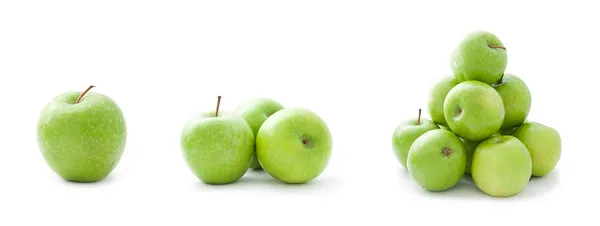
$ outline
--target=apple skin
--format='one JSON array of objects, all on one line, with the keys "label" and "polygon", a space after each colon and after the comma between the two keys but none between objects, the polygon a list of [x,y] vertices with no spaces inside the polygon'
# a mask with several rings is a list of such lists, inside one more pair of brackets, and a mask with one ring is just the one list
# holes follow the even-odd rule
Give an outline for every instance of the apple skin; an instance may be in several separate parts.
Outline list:
[{"label": "apple skin", "polygon": [[501,97],[496,90],[489,85],[478,81],[465,81],[455,86],[448,94],[445,100],[444,107],[444,112],[448,126],[451,130],[459,136],[468,140],[475,141],[482,140],[489,137],[498,132],[501,127],[504,120],[505,113]]},{"label": "apple skin", "polygon": [[526,146],[530,154],[532,161],[532,175],[538,177],[544,176],[550,173],[554,169],[561,157],[561,138],[559,133],[554,128],[535,122],[526,122],[518,128],[513,134],[518,139]]},{"label": "apple skin", "polygon": [[505,118],[502,126],[502,130],[505,130],[519,126],[525,121],[529,113],[531,105],[531,94],[529,88],[522,79],[512,74],[505,74],[499,82],[492,84],[492,85],[500,95],[503,101],[505,112]]},{"label": "apple skin", "polygon": [[474,80],[483,82],[489,84],[495,83],[501,78],[505,71],[507,66],[507,54],[506,50],[502,48],[498,48],[499,46],[504,47],[500,39],[493,33],[486,31],[477,31],[467,34],[451,55],[451,67],[454,74],[458,81],[467,81]]},{"label": "apple skin", "polygon": [[433,121],[421,118],[420,123],[421,124],[417,124],[418,119],[415,118],[401,122],[395,129],[392,138],[392,144],[395,155],[398,160],[402,166],[406,168],[406,163],[409,151],[412,144],[416,139],[426,132],[435,129],[439,129],[439,126],[434,123]]},{"label": "apple skin", "polygon": [[52,170],[65,180],[75,182],[95,182],[106,178],[114,169],[123,155],[127,137],[127,129],[125,120],[121,110],[114,100],[102,94],[89,92],[75,105],[75,101],[82,92],[66,92],[52,99],[42,110],[37,125],[37,138],[39,147],[46,162]]},{"label": "apple skin", "polygon": [[500,136],[494,136],[481,142],[474,153],[472,165],[471,174],[475,183],[480,190],[489,195],[497,197],[506,197],[514,195],[523,190],[529,182],[532,170],[532,162],[526,146],[515,137],[502,135]]},{"label": "apple skin", "polygon": [[285,183],[294,184],[306,183],[316,178],[324,171],[327,166],[332,153],[333,143],[332,137],[329,129],[326,123],[316,114],[308,109],[298,108],[287,108],[277,112],[269,117],[263,124],[259,130],[256,141],[256,154],[259,161],[265,171],[274,178]]},{"label": "apple skin", "polygon": [[461,138],[460,139],[463,144],[467,158],[466,164],[465,173],[470,174],[471,172],[472,161],[474,153],[476,149],[480,142],[481,141],[471,141]]},{"label": "apple skin", "polygon": [[458,84],[455,78],[451,76],[445,76],[438,81],[430,90],[429,93],[428,104],[428,108],[432,121],[440,125],[447,125],[444,114],[444,102],[447,95],[452,88]]},{"label": "apple skin", "polygon": [[254,146],[255,142],[253,133],[251,128],[245,120],[237,114],[225,111],[219,111],[219,117],[215,117],[215,111],[208,111],[200,114],[191,118],[185,125],[181,134],[181,148],[187,164],[196,177],[206,184],[229,184],[237,181],[247,172],[254,153]]},{"label": "apple skin", "polygon": [[412,178],[423,188],[430,191],[442,191],[453,187],[457,184],[464,174],[466,166],[466,153],[462,143],[456,135],[449,131],[441,129],[435,129],[427,132],[415,140],[410,149],[407,162],[408,171]]},{"label": "apple skin", "polygon": [[459,54],[460,54],[459,48],[457,48],[453,50],[450,57],[451,61],[451,65],[453,73],[453,78],[454,76],[455,81],[459,83],[465,81],[465,78],[464,78],[462,73],[458,67],[456,60],[460,58]]},{"label": "apple skin", "polygon": [[[236,110],[237,113],[241,115],[244,119],[251,127],[254,135],[256,137],[259,129],[262,125],[266,119],[276,112],[284,108],[280,103],[272,99],[266,98],[256,98],[248,101],[239,106]],[[262,169],[260,163],[254,156],[249,168],[258,169]]]}]

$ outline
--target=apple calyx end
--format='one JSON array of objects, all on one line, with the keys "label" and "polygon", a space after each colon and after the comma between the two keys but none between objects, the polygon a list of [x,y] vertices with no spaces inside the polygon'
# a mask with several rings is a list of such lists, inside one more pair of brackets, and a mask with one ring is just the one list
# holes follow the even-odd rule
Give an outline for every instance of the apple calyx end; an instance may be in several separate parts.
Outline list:
[{"label": "apple calyx end", "polygon": [[450,156],[452,153],[452,149],[451,149],[447,147],[442,150],[442,154],[446,157]]},{"label": "apple calyx end", "polygon": [[302,144],[306,147],[311,147],[312,145],[312,143],[307,137],[303,136],[301,140]]}]

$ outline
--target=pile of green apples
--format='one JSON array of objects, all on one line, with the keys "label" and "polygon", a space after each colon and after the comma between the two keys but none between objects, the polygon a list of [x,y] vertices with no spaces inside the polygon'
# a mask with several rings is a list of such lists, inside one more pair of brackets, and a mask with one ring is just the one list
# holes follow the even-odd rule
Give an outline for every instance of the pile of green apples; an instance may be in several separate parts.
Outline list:
[{"label": "pile of green apples", "polygon": [[421,118],[421,109],[417,118],[404,121],[397,126],[393,134],[393,149],[396,157],[407,170],[415,182],[425,189],[432,191],[442,191],[454,187],[465,174],[469,174],[478,188],[490,196],[505,197],[517,194],[524,189],[532,177],[543,177],[550,173],[558,163],[561,153],[561,137],[554,128],[527,119],[531,106],[531,93],[525,82],[514,74],[505,73],[507,62],[507,49],[496,35],[487,31],[476,31],[466,35],[452,54],[451,65],[453,76],[443,77],[430,89],[428,107],[431,119]]},{"label": "pile of green apples", "polygon": [[259,170],[263,169],[274,178],[285,183],[294,184],[306,183],[319,176],[325,169],[328,164],[332,151],[332,136],[326,123],[316,114],[308,109],[300,108],[285,108],[277,101],[266,98],[260,98],[252,99],[242,104],[234,111],[218,111],[221,99],[219,95],[216,110],[205,112],[191,118],[184,127],[181,136],[181,146],[186,162],[193,173],[203,182],[209,184],[228,184],[238,181],[250,168]]}]

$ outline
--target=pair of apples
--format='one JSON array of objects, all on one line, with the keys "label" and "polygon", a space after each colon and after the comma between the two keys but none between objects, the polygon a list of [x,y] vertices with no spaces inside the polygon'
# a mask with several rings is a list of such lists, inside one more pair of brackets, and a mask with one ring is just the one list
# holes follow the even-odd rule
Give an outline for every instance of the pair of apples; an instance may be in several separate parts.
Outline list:
[{"label": "pair of apples", "polygon": [[325,122],[316,114],[309,110],[301,108],[285,108],[279,103],[269,98],[260,98],[251,100],[241,105],[233,112],[220,113],[219,108],[221,98],[219,95],[216,110],[204,113],[194,117],[185,125],[181,137],[181,146],[188,165],[194,174],[202,181],[209,184],[228,184],[237,181],[246,173],[249,168],[263,169],[274,178],[283,182],[294,184],[307,182],[317,177],[325,170],[332,152],[332,136]]},{"label": "pair of apples", "polygon": [[477,187],[487,194],[494,196],[511,196],[520,192],[528,183],[532,176],[545,176],[553,170],[560,159],[561,149],[560,135],[555,129],[539,123],[526,121],[531,105],[531,93],[525,82],[515,75],[505,73],[507,61],[506,49],[501,41],[492,33],[485,31],[478,31],[467,35],[456,50],[452,53],[452,66],[453,76],[444,77],[430,89],[428,108],[432,120],[421,119],[421,110],[418,118],[405,121],[398,125],[393,134],[393,148],[397,158],[417,183],[427,190],[442,191],[455,186],[465,173],[470,173]]},{"label": "pair of apples", "polygon": [[[278,103],[269,99],[258,99],[252,100],[242,106],[235,112],[219,112],[220,97],[215,111],[203,113],[189,120],[185,126],[181,135],[181,146],[187,163],[194,174],[204,182],[212,184],[225,184],[234,182],[241,178],[249,168],[262,168],[275,178],[287,183],[303,183],[313,179],[323,172],[327,165],[332,151],[332,138],[326,123],[316,114],[306,109],[296,108],[285,109]],[[38,144],[45,161],[54,172],[67,181],[80,182],[94,182],[102,180],[112,172],[122,157],[127,139],[127,127],[123,113],[115,101],[103,94],[88,92],[95,86],[91,86],[83,92],[67,92],[55,97],[42,109],[37,127]]]}]

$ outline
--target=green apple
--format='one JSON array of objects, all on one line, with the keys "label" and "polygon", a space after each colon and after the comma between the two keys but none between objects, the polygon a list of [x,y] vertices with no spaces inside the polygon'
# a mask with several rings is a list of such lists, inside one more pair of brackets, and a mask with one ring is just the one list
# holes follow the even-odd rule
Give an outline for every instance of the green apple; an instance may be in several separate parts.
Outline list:
[{"label": "green apple", "polygon": [[465,81],[455,86],[448,94],[444,103],[444,112],[449,128],[460,137],[473,141],[482,140],[489,137],[499,131],[504,120],[505,113],[501,97],[496,90],[489,85],[478,81]]},{"label": "green apple", "polygon": [[505,116],[502,129],[505,130],[521,125],[526,119],[529,113],[531,105],[531,96],[530,91],[525,82],[515,75],[509,74],[505,74],[502,79],[492,85],[500,95],[503,101],[505,112]]},{"label": "green apple", "polygon": [[451,76],[445,76],[436,83],[434,85],[429,91],[428,106],[430,115],[433,122],[440,125],[447,125],[444,114],[444,102],[447,95],[452,88],[458,84],[455,78]]},{"label": "green apple", "polygon": [[434,191],[442,191],[453,187],[457,184],[464,174],[466,166],[466,153],[462,143],[456,135],[449,131],[441,129],[435,129],[427,132],[422,135],[413,142],[408,155],[407,164],[409,173],[414,180],[422,187],[427,190]]},{"label": "green apple", "polygon": [[406,163],[409,150],[413,142],[419,137],[426,132],[435,129],[439,129],[439,126],[434,123],[433,121],[425,119],[421,119],[421,111],[419,108],[419,114],[418,118],[414,119],[407,120],[400,123],[395,129],[392,138],[392,146],[396,157],[399,161],[403,167],[406,167]]},{"label": "green apple", "polygon": [[228,112],[219,112],[220,95],[219,97],[216,111],[205,112],[191,118],[185,125],[181,134],[181,146],[186,163],[196,177],[205,183],[210,184],[227,184],[235,182],[241,178],[247,171],[254,154],[254,149],[255,139],[251,128],[245,120],[237,114]]},{"label": "green apple", "polygon": [[471,172],[472,161],[474,153],[476,149],[480,142],[481,141],[471,141],[461,138],[460,138],[463,144],[467,158],[465,172],[466,173],[470,174]]},{"label": "green apple", "polygon": [[[248,101],[239,106],[236,110],[237,113],[241,115],[244,119],[251,127],[255,137],[257,134],[259,129],[262,125],[266,119],[276,112],[284,108],[281,104],[274,100],[267,98],[256,98]],[[257,169],[262,169],[258,160],[254,157],[250,166],[250,168]]]},{"label": "green apple", "polygon": [[76,182],[93,182],[102,180],[112,172],[120,160],[125,148],[127,136],[126,122],[119,106],[110,98],[102,94],[87,92],[95,86],[90,86],[85,92],[66,92],[52,99],[42,110],[37,125],[37,137],[40,150],[46,162],[52,170],[65,180]]},{"label": "green apple", "polygon": [[277,112],[269,117],[260,128],[256,140],[256,155],[264,170],[274,178],[286,183],[295,184],[304,183],[312,180],[319,176],[325,169],[328,164],[332,151],[333,143],[330,131],[326,123],[316,114],[308,109],[298,108],[287,108]]},{"label": "green apple", "polygon": [[474,154],[472,163],[471,174],[475,183],[480,190],[489,195],[499,197],[505,197],[514,195],[520,192],[528,183],[531,176],[532,168],[532,162],[526,147],[523,143],[516,138],[511,136],[495,136],[481,142],[478,146]]},{"label": "green apple", "polygon": [[544,176],[550,173],[556,166],[561,156],[561,138],[559,133],[554,128],[535,122],[526,122],[519,127],[513,134],[517,138],[526,146],[530,154],[532,161],[532,176]]},{"label": "green apple", "polygon": [[468,34],[461,42],[456,50],[452,53],[451,57],[452,61],[451,66],[452,70],[458,81],[464,81],[475,80],[490,84],[497,82],[501,78],[505,71],[507,64],[507,56],[506,49],[498,37],[494,34],[487,31],[476,31]]}]

